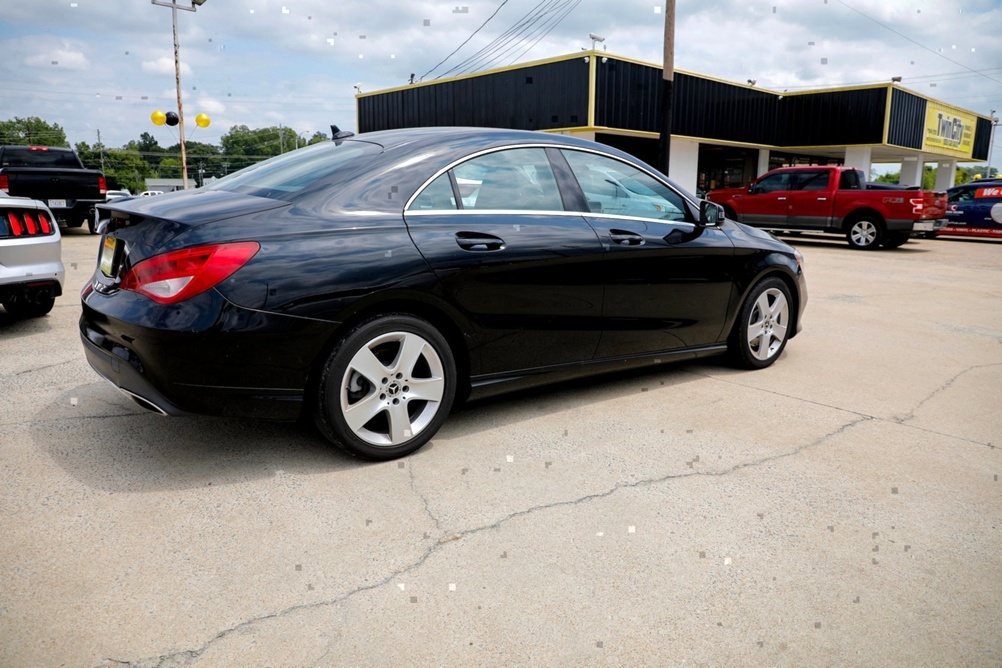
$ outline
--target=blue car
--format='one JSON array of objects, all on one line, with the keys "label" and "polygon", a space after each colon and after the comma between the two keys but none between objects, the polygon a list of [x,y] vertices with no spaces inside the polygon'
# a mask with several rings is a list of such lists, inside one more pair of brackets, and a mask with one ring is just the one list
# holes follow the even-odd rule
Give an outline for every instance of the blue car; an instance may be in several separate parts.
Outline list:
[{"label": "blue car", "polygon": [[938,234],[944,235],[1002,238],[1002,179],[982,179],[948,189],[947,224]]}]

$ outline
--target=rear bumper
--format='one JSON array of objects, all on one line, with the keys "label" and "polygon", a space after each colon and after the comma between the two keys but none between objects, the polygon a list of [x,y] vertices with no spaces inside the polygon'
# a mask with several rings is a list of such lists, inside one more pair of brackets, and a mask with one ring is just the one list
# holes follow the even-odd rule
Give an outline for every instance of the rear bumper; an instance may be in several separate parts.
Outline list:
[{"label": "rear bumper", "polygon": [[923,233],[928,232],[935,232],[940,230],[945,227],[947,222],[946,219],[936,219],[934,220],[926,220],[916,221],[913,227],[913,232],[919,232]]},{"label": "rear bumper", "polygon": [[79,328],[86,357],[94,370],[141,405],[166,415],[199,414],[295,421],[301,413],[308,376],[333,327],[330,323],[242,309],[209,292],[177,305],[160,307],[131,292],[106,297],[85,289]]},{"label": "rear bumper", "polygon": [[0,238],[0,293],[35,289],[44,284],[46,289],[54,292],[53,296],[61,296],[65,275],[65,270],[61,258],[61,241],[58,235],[44,237]]},{"label": "rear bumper", "polygon": [[946,219],[931,219],[909,220],[890,219],[886,221],[886,228],[888,232],[912,232],[916,234],[922,234],[926,232],[932,232],[943,228],[946,223]]},{"label": "rear bumper", "polygon": [[173,404],[146,379],[141,370],[141,365],[132,352],[120,347],[113,349],[114,353],[109,353],[88,339],[86,328],[81,321],[81,338],[88,363],[101,376],[142,407],[161,414],[178,416],[189,414]]}]

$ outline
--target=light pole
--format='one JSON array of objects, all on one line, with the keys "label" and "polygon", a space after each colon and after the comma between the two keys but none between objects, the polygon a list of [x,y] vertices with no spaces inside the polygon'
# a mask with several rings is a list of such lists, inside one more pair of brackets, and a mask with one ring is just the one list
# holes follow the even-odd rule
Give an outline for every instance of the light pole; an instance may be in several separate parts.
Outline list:
[{"label": "light pole", "polygon": [[999,124],[998,120],[995,116],[996,109],[992,109],[990,113],[991,119],[991,123],[989,139],[989,144],[988,161],[986,178],[992,178],[992,153],[995,129]]},{"label": "light pole", "polygon": [[[306,134],[310,131],[309,130],[303,131],[302,131],[297,134],[296,139],[296,149],[300,148],[298,146],[300,138],[302,138],[302,135]],[[308,139],[303,139],[304,145],[305,147],[308,143]]]},{"label": "light pole", "polygon": [[206,0],[190,0],[191,6],[189,7],[177,4],[177,0],[151,0],[152,5],[164,6],[172,9],[173,41],[179,127],[179,142],[181,154],[183,189],[188,189],[186,151],[184,129],[184,118],[182,101],[177,23],[177,9],[186,11],[195,12],[198,6],[203,5]]}]

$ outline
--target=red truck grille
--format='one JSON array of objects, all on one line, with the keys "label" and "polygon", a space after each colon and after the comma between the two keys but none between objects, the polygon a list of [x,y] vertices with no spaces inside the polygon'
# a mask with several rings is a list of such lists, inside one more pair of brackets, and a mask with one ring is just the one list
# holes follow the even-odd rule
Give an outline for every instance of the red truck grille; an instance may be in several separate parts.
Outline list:
[{"label": "red truck grille", "polygon": [[0,238],[16,237],[14,238],[45,236],[53,234],[55,230],[55,226],[47,213],[40,210],[12,209],[6,210],[0,209]]}]

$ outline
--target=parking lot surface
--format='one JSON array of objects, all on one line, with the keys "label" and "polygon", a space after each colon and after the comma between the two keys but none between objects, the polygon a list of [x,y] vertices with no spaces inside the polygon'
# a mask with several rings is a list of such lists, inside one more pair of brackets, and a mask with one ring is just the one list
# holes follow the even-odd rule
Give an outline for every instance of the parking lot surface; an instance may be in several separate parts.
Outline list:
[{"label": "parking lot surface", "polygon": [[853,252],[840,240],[794,239],[805,256],[810,298],[803,329],[776,364],[762,372],[742,372],[712,361],[576,382],[474,404],[453,415],[429,445],[405,460],[375,464],[348,459],[305,426],[205,418],[165,418],[143,411],[90,371],[77,336],[78,294],[94,266],[99,239],[75,229],[64,236],[67,288],[48,318],[15,322],[0,311],[0,666],[368,666],[567,665],[1000,666],[1002,654],[1002,243],[915,239],[895,252]]}]

